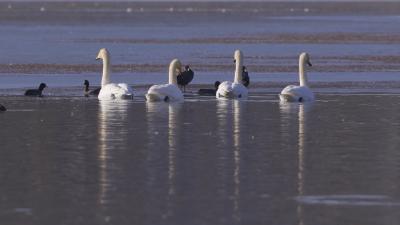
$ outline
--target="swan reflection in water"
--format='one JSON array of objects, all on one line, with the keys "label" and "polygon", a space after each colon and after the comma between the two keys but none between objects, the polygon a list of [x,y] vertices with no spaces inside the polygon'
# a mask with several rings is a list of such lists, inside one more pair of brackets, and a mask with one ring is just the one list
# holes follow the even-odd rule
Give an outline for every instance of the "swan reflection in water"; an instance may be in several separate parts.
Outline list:
[{"label": "swan reflection in water", "polygon": [[111,166],[112,152],[117,149],[121,142],[127,139],[128,130],[127,127],[127,110],[129,102],[122,100],[117,101],[109,100],[99,100],[98,127],[98,150],[99,174],[99,193],[98,200],[99,204],[105,206],[110,198],[109,193],[114,183],[113,178],[115,181],[116,177],[111,175],[113,169]]},{"label": "swan reflection in water", "polygon": [[[168,147],[167,149],[168,153],[167,157],[168,161],[168,182],[168,188],[167,211],[163,216],[164,218],[172,216],[174,214],[173,209],[173,201],[176,194],[176,164],[178,146],[179,132],[179,113],[182,107],[182,103],[178,102],[167,104],[163,102],[146,102],[147,111],[148,133],[150,139],[148,144],[150,149],[148,161],[151,161],[159,159],[159,154],[163,154],[163,152],[158,152],[158,149],[162,151],[166,149],[161,148],[156,144],[161,135],[164,130],[160,130],[160,123],[166,123],[168,131],[167,133]],[[151,185],[156,181],[156,171],[154,170],[149,173],[151,177],[149,179],[151,183],[148,184]]]},{"label": "swan reflection in water", "polygon": [[[304,179],[305,179],[304,175],[306,142],[306,118],[307,112],[312,109],[313,104],[312,102],[308,103],[295,103],[281,102],[280,104],[281,118],[281,122],[283,127],[289,127],[291,122],[296,118],[298,122],[298,153],[297,151],[298,157],[298,167],[297,178],[298,182],[297,187],[298,196],[304,195]],[[298,204],[297,208],[297,212],[299,220],[299,224],[302,225],[304,224],[304,216],[302,205]],[[287,134],[288,130],[281,132]]]},{"label": "swan reflection in water", "polygon": [[[243,106],[246,103],[239,100],[217,100],[218,129],[218,135],[222,143],[227,144],[230,137],[226,137],[232,135],[233,141],[233,161],[234,159],[233,178],[234,189],[233,198],[233,219],[238,222],[242,221],[241,220],[240,211],[240,178],[241,166],[240,168],[241,154],[240,156],[241,150],[240,134],[241,128],[241,113]],[[225,159],[229,159],[231,157],[222,157]],[[227,128],[232,124],[232,129]],[[221,149],[227,149],[226,147]],[[229,116],[232,115],[232,117]]]}]

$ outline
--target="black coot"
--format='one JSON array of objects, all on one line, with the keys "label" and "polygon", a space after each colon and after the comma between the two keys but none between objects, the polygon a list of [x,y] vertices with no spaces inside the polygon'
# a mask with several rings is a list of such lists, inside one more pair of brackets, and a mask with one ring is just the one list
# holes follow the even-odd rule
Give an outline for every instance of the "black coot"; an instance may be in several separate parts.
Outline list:
[{"label": "black coot", "polygon": [[6,111],[7,110],[6,107],[0,104],[0,112]]},{"label": "black coot", "polygon": [[198,92],[199,95],[208,96],[215,96],[219,86],[221,82],[220,81],[216,81],[214,84],[215,88],[213,89],[199,89]]},{"label": "black coot", "polygon": [[183,87],[184,91],[185,91],[186,84],[187,85],[193,80],[194,74],[194,73],[188,65],[185,66],[185,71],[181,72],[177,77],[177,81],[178,85]]},{"label": "black coot", "polygon": [[84,90],[84,95],[87,97],[91,95],[94,96],[98,96],[99,92],[100,92],[101,88],[97,88],[91,91],[89,89],[89,82],[90,81],[86,80],[84,82],[85,89]]},{"label": "black coot", "polygon": [[242,78],[242,84],[246,87],[248,87],[250,83],[250,78],[246,67],[244,66],[243,65]]},{"label": "black coot", "polygon": [[42,97],[43,95],[42,96],[43,89],[47,87],[48,86],[44,83],[42,83],[40,84],[38,89],[30,89],[25,92],[25,96],[33,96]]}]

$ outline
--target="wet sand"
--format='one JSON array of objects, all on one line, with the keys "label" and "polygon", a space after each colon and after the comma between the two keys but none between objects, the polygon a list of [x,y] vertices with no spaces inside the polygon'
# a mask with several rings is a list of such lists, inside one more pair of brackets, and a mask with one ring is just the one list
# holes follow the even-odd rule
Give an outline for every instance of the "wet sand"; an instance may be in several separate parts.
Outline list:
[{"label": "wet sand", "polygon": [[[396,55],[372,56],[361,55],[363,56],[345,56],[339,57],[325,56],[313,58],[314,67],[309,70],[316,72],[373,72],[400,71],[400,56]],[[101,65],[97,64],[78,65],[72,64],[0,64],[0,73],[13,74],[66,74],[89,73],[101,71]],[[282,72],[298,72],[298,66],[296,65],[297,57],[258,57],[246,56],[247,67],[253,72],[263,72],[267,73]],[[134,72],[142,72],[147,73],[162,72],[166,71],[167,65],[163,64],[112,64],[112,71],[117,73]],[[225,72],[233,70],[232,64],[210,64],[188,63],[196,72]],[[225,59],[225,57],[217,58],[218,60]],[[264,62],[263,65],[259,65],[260,61]]]},{"label": "wet sand", "polygon": [[174,57],[179,57],[185,64],[189,64],[198,72],[227,72],[232,71],[231,57],[233,49],[240,48],[245,52],[245,63],[250,71],[256,73],[297,72],[297,56],[301,50],[311,52],[314,66],[311,70],[315,72],[373,72],[400,71],[400,55],[394,50],[400,46],[400,35],[397,28],[400,5],[394,2],[342,3],[333,2],[323,3],[314,2],[298,3],[287,2],[243,3],[238,2],[230,3],[217,2],[211,3],[150,3],[138,2],[100,3],[90,2],[54,3],[44,2],[28,3],[1,2],[0,7],[0,24],[4,34],[1,49],[5,57],[0,58],[0,74],[80,74],[100,72],[100,65],[94,63],[93,56],[100,47],[110,47],[113,55],[118,54],[113,63],[113,71],[117,73],[135,72],[144,74],[165,72],[169,62]]}]

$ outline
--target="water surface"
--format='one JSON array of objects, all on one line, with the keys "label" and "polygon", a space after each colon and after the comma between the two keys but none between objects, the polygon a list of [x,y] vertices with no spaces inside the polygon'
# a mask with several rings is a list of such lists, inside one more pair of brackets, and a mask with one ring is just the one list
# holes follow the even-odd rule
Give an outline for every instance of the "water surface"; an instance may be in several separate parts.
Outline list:
[{"label": "water surface", "polygon": [[[396,225],[400,223],[400,189],[398,179],[400,169],[399,140],[400,64],[399,3],[320,3],[316,2],[276,3],[64,3],[28,3],[0,2],[0,101],[9,111],[0,114],[0,224],[34,224],[43,225],[66,224],[150,224],[270,224],[335,225],[339,224]],[[195,76],[182,103],[146,103],[144,96],[150,84],[166,83],[168,64],[175,57],[194,68]],[[82,96],[83,80],[88,79],[93,87],[100,85],[101,64],[94,59],[99,49],[104,47],[111,51],[113,66],[112,81],[127,83],[135,89],[135,100],[106,102]],[[213,97],[196,96],[198,88],[211,88],[215,80],[232,80],[234,68],[232,61],[234,49],[241,49],[245,56],[244,63],[251,74],[250,98],[242,101],[218,101]],[[286,85],[297,83],[298,55],[304,51],[310,52],[313,67],[308,69],[311,88],[316,93],[317,101],[312,104],[280,104],[277,95]],[[48,83],[44,98],[28,98],[23,96],[25,89],[35,87],[42,82]]]},{"label": "water surface", "polygon": [[49,97],[45,98],[1,97],[1,101],[6,103],[10,111],[0,114],[2,148],[0,160],[0,172],[2,183],[0,187],[0,218],[6,224],[53,224],[60,221],[66,224],[183,224],[246,224],[257,223],[280,224],[397,224],[399,220],[400,194],[397,179],[399,168],[399,94],[328,95],[320,94],[314,104],[281,104],[275,95],[259,93],[244,101],[218,101],[213,98],[189,97],[185,102],[176,104],[148,103],[138,97],[133,101],[102,102],[96,99]]}]

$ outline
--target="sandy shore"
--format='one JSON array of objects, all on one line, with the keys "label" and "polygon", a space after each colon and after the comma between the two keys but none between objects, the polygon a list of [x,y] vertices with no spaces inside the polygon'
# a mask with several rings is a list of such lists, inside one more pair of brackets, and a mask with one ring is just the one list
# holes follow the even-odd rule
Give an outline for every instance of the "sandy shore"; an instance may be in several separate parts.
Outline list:
[{"label": "sandy shore", "polygon": [[[400,71],[400,56],[361,56],[353,57],[352,56],[339,58],[335,57],[329,57],[313,58],[313,67],[310,69],[314,72],[373,72]],[[0,74],[72,74],[94,72],[99,72],[102,68],[100,64],[84,64],[80,65],[62,64],[0,64]],[[285,58],[281,59],[273,58],[266,58],[261,60],[265,62],[265,65],[253,64],[250,56],[247,65],[249,71],[258,73],[289,72],[294,72],[298,71],[297,58]],[[145,73],[162,72],[167,71],[167,65],[161,64],[112,64],[112,71],[117,73],[132,72],[141,72]],[[189,63],[195,72],[224,72],[233,71],[233,65],[229,64],[207,64]]]},{"label": "sandy shore", "polygon": [[[222,49],[220,55],[206,55],[208,49],[204,50],[204,55],[192,55],[191,50],[203,44],[213,46],[213,44],[224,47],[231,45],[250,45],[255,48],[260,44],[282,45],[289,44],[320,45],[317,53],[312,52],[313,72],[373,72],[400,71],[400,56],[395,52],[384,54],[376,54],[378,47],[371,48],[374,52],[365,52],[349,55],[348,49],[360,50],[360,44],[377,45],[391,49],[391,45],[395,47],[400,44],[400,35],[391,28],[383,29],[387,32],[364,31],[365,29],[340,31],[341,22],[331,28],[339,31],[313,32],[311,19],[309,28],[299,31],[276,30],[270,33],[268,29],[246,30],[247,32],[218,31],[224,29],[224,21],[229,21],[230,26],[244,18],[248,21],[260,24],[278,17],[288,17],[291,24],[297,21],[292,18],[311,16],[320,16],[325,19],[332,14],[335,20],[341,20],[343,16],[395,16],[400,14],[400,4],[393,2],[370,2],[366,3],[354,2],[345,3],[331,2],[320,3],[316,2],[264,2],[239,2],[229,3],[225,2],[201,3],[154,2],[150,3],[140,2],[130,3],[126,2],[106,3],[86,2],[82,3],[72,2],[0,2],[0,24],[4,24],[4,30],[14,35],[7,40],[12,40],[21,37],[20,30],[33,33],[25,28],[32,23],[39,27],[52,24],[42,31],[52,33],[53,37],[44,35],[41,39],[26,38],[19,42],[8,41],[12,44],[30,43],[28,51],[40,55],[42,49],[34,47],[48,41],[50,46],[58,48],[60,52],[70,53],[78,50],[79,46],[123,46],[123,48],[140,45],[145,56],[144,46],[154,50],[160,44],[166,53],[171,50],[169,46],[183,44],[194,45],[186,52],[184,63],[190,64],[196,72],[224,72],[232,71],[231,54]],[[65,62],[53,64],[53,58],[41,55],[44,60],[31,61],[35,56],[24,56],[26,61],[21,60],[18,54],[10,54],[0,64],[0,74],[71,74],[101,71],[101,65],[86,61],[81,64],[77,64]],[[297,52],[291,56],[269,53],[267,48],[266,53],[246,54],[246,65],[249,71],[258,73],[297,72]],[[130,72],[166,72],[168,65],[157,62],[147,64],[148,58],[141,59],[134,64],[129,64],[128,56],[119,64],[113,64],[112,70],[117,73]],[[168,27],[158,35],[152,35],[151,31],[142,35],[132,37],[130,32],[113,35],[98,32],[114,27],[108,23],[124,24],[129,23],[128,28],[137,26],[146,28],[148,23],[154,24],[163,23],[154,29]],[[212,34],[199,37],[194,35],[169,36],[168,29],[194,22],[196,26],[213,26],[213,19],[221,23]],[[96,24],[89,35],[67,35],[84,31],[86,24]],[[340,56],[340,53],[329,53],[332,43],[348,51]],[[277,25],[272,21],[268,26],[277,27],[288,25],[283,18]],[[66,35],[54,37],[55,29],[60,29]],[[329,19],[318,24],[319,26],[333,22]],[[370,20],[366,19],[360,24],[365,27]],[[373,20],[376,26],[380,27],[380,20]],[[8,48],[9,53],[14,53],[14,48]],[[82,30],[73,30],[78,24]],[[245,30],[246,25],[242,25],[241,29]],[[197,32],[195,28],[188,32]],[[69,25],[62,29],[64,23]],[[303,51],[309,51],[305,47]]]},{"label": "sandy shore", "polygon": [[[240,13],[253,14],[262,13],[271,16],[306,15],[359,15],[397,15],[400,11],[400,5],[396,2],[388,2],[380,1],[363,3],[363,2],[290,2],[250,2],[246,1],[240,2],[142,2],[75,2],[71,1],[59,2],[0,2],[0,18],[2,22],[5,19],[19,21],[29,19],[28,21],[35,21],[46,20],[50,23],[59,22],[72,22],[76,21],[85,22],[94,22],[100,20],[105,20],[104,15],[107,14],[111,21],[119,21],[136,16],[141,13],[161,13],[165,12],[171,15],[176,14],[194,13],[201,14],[213,12],[220,12],[226,15]],[[127,12],[122,15],[121,12]],[[50,16],[52,20],[48,21]]]}]

